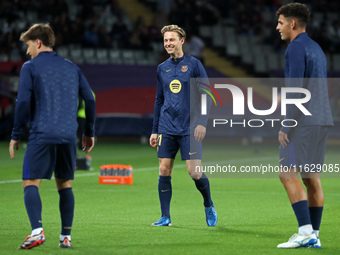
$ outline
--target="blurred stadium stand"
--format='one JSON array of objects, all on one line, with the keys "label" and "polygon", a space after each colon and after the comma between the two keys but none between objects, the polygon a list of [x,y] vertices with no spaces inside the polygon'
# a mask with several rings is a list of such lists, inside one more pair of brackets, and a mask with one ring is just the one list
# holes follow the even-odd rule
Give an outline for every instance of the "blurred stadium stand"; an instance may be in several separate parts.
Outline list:
[{"label": "blurred stadium stand", "polygon": [[[18,86],[18,76],[22,63],[27,60],[26,47],[18,40],[20,33],[36,22],[49,22],[56,32],[56,51],[62,56],[78,64],[84,72],[97,96],[97,135],[149,136],[151,128],[153,107],[156,85],[156,66],[168,57],[163,48],[160,30],[163,25],[173,23],[182,26],[189,34],[198,36],[205,42],[203,61],[210,77],[283,77],[285,44],[280,38],[275,28],[277,19],[275,13],[279,6],[289,1],[283,0],[202,0],[198,1],[190,0],[50,0],[43,1],[24,0],[20,1],[1,0],[0,7],[0,137],[8,137],[11,127],[15,99]],[[308,29],[309,35],[321,45],[327,56],[329,77],[340,77],[340,28],[339,24],[340,2],[335,0],[323,1],[312,1],[297,1],[307,3],[313,12],[312,21]],[[333,113],[336,120],[340,120],[340,87],[336,84],[330,84],[330,94]],[[257,96],[269,99],[271,88],[264,86],[256,86]]]}]

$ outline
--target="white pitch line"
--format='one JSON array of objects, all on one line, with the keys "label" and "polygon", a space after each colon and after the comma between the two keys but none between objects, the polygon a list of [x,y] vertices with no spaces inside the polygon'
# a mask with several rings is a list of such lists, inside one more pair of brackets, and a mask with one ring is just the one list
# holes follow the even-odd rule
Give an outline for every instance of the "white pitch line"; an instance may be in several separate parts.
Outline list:
[{"label": "white pitch line", "polygon": [[[257,162],[265,160],[273,160],[277,158],[275,157],[263,157],[261,158],[248,158],[236,160],[231,160],[208,162],[204,162],[205,165],[214,164],[231,164],[247,162]],[[160,168],[157,166],[154,167],[136,168],[135,167],[134,171],[139,172],[145,172],[150,171],[157,170]],[[93,173],[77,174],[77,172],[74,176],[78,178],[84,176],[92,176],[99,175],[99,173],[97,172],[91,172]],[[23,182],[22,181],[22,179],[18,179],[14,180],[10,180],[0,181],[0,184],[17,183]],[[178,168],[182,167],[186,167],[186,164],[176,164],[175,167]],[[54,177],[51,178],[54,179]]]},{"label": "white pitch line", "polygon": [[0,184],[15,183],[22,182],[22,179],[19,179],[15,180],[10,180],[4,181],[0,181]]}]

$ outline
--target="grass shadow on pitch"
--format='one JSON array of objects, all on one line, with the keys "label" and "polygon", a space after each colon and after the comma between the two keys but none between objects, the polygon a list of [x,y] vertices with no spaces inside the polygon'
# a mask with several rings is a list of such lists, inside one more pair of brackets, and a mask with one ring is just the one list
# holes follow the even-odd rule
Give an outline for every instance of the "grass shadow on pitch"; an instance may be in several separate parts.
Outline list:
[{"label": "grass shadow on pitch", "polygon": [[[271,238],[275,236],[275,238],[281,238],[286,239],[287,235],[283,232],[271,231],[267,231],[251,230],[245,229],[241,226],[238,228],[222,226],[208,227],[203,227],[205,228],[200,227],[188,226],[174,226],[174,225],[170,228],[179,229],[189,229],[194,231],[203,232],[209,231],[214,232],[219,234],[223,233],[227,235],[247,235],[251,236],[258,235],[269,238]],[[259,225],[256,225],[255,228],[259,228]],[[251,227],[251,225],[247,225],[247,228]]]}]

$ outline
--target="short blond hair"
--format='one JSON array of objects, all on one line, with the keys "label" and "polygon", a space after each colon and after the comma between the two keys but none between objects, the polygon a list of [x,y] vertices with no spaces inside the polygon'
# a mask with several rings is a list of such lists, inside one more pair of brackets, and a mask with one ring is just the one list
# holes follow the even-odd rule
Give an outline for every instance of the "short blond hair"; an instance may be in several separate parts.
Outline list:
[{"label": "short blond hair", "polygon": [[169,32],[169,31],[173,32],[177,32],[180,38],[180,39],[184,37],[185,39],[186,37],[186,32],[180,27],[176,25],[166,25],[168,26],[164,26],[161,30],[162,36],[164,37],[165,32]]}]

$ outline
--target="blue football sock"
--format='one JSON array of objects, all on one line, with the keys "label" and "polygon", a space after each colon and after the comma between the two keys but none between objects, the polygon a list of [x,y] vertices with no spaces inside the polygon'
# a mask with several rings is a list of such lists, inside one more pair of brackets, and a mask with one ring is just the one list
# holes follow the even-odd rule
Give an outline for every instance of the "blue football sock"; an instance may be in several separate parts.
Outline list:
[{"label": "blue football sock", "polygon": [[170,218],[170,203],[172,195],[171,176],[159,176],[158,189],[159,196],[161,207],[162,217],[165,217]]},{"label": "blue football sock", "polygon": [[202,195],[204,199],[204,206],[207,207],[211,207],[213,203],[212,203],[210,191],[210,186],[209,181],[205,173],[202,173],[201,179],[195,180],[194,179],[196,187],[200,192]]},{"label": "blue football sock", "polygon": [[309,207],[310,216],[312,225],[314,231],[318,231],[320,227],[322,215],[323,209],[323,207]]},{"label": "blue football sock", "polygon": [[297,219],[298,221],[299,227],[306,225],[311,224],[311,220],[309,211],[308,204],[307,200],[303,200],[292,204],[292,206],[294,211]]},{"label": "blue football sock", "polygon": [[31,186],[26,186],[24,189],[24,199],[25,205],[32,229],[42,228],[42,218],[41,220],[42,205],[39,193],[38,187],[34,185],[29,185]]},{"label": "blue football sock", "polygon": [[59,206],[61,218],[62,228],[61,235],[70,235],[73,221],[74,211],[75,202],[73,193],[72,188],[64,188],[66,189],[58,190],[60,198],[59,202]]}]

